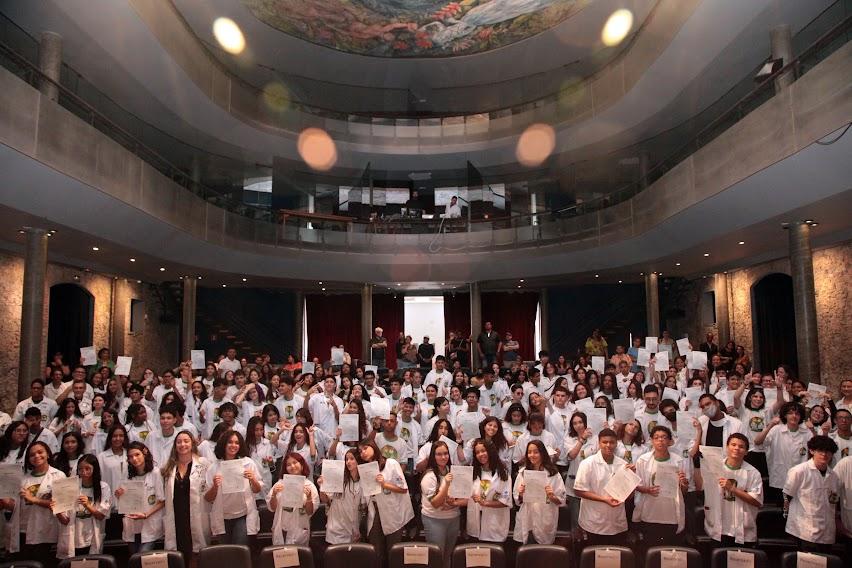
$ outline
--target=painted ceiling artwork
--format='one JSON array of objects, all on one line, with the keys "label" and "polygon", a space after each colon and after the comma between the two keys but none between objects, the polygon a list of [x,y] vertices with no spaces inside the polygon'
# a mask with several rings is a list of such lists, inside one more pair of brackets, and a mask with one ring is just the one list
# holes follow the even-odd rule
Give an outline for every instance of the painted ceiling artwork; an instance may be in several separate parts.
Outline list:
[{"label": "painted ceiling artwork", "polygon": [[242,0],[243,4],[261,21],[274,28],[301,39],[349,53],[385,57],[441,57],[479,53],[508,45],[548,30],[575,14],[592,0],[462,0],[458,1],[414,0]]}]

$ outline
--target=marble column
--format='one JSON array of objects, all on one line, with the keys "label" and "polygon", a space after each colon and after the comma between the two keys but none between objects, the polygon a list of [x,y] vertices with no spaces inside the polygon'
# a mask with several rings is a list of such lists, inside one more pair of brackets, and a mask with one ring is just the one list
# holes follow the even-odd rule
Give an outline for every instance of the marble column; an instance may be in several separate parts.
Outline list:
[{"label": "marble column", "polygon": [[190,359],[191,354],[191,350],[195,349],[196,341],[195,323],[196,319],[196,303],[197,279],[190,276],[183,277],[182,308],[181,341],[181,360],[186,361]]},{"label": "marble column", "polygon": [[[791,29],[789,25],[780,25],[770,30],[770,39],[771,59],[782,59],[782,65],[786,65],[794,59]],[[775,91],[778,92],[793,83],[795,79],[795,70],[791,68],[778,76],[774,82]]]},{"label": "marble column", "polygon": [[659,301],[658,292],[658,275],[654,272],[645,274],[646,315],[647,321],[647,332],[649,337],[660,337]]},{"label": "marble column", "polygon": [[478,336],[482,329],[481,298],[479,282],[473,282],[469,284],[470,294],[470,312],[471,334],[471,368],[475,369],[480,366],[477,362],[478,356],[475,343]]},{"label": "marble column", "polygon": [[[540,330],[541,338],[541,350],[549,350],[549,339],[548,298],[548,288],[542,288],[539,293]],[[538,353],[534,353],[533,358],[538,360]]]},{"label": "marble column", "polygon": [[293,323],[294,342],[293,345],[293,355],[296,361],[300,361],[303,357],[303,337],[305,305],[305,296],[303,291],[295,291],[293,301],[294,314]]},{"label": "marble column", "polygon": [[42,95],[53,101],[58,100],[59,92],[57,85],[60,81],[60,77],[62,60],[62,36],[53,32],[46,31],[41,34],[39,45],[39,68],[42,73],[50,79],[50,81],[43,80],[38,87]]},{"label": "marble column", "polygon": [[45,364],[44,357],[44,339],[45,335],[44,322],[45,294],[47,262],[47,231],[41,228],[24,227],[26,238],[26,248],[24,262],[18,380],[18,399],[21,400],[28,397],[30,392],[30,382],[36,378],[42,378]]},{"label": "marble column", "polygon": [[[361,294],[361,327],[362,343],[361,347],[362,359],[367,364],[371,364],[371,354],[369,346],[369,342],[373,334],[372,309],[372,303],[373,285],[365,283],[362,287]],[[396,338],[388,338],[388,349],[392,348],[391,341],[395,341]]]},{"label": "marble column", "polygon": [[798,365],[798,377],[807,382],[821,383],[817,321],[812,250],[810,242],[810,225],[804,222],[797,222],[789,224],[789,240],[791,275],[792,276]]},{"label": "marble column", "polygon": [[719,347],[723,347],[729,341],[730,335],[729,302],[728,304],[729,292],[728,274],[724,273],[715,273],[714,280],[715,312]]}]

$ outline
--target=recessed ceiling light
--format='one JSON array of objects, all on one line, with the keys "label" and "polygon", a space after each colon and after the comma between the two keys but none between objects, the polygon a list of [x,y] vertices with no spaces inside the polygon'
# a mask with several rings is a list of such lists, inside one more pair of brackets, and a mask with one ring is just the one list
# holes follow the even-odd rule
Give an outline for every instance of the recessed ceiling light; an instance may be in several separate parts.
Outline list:
[{"label": "recessed ceiling light", "polygon": [[524,279],[522,279],[518,280],[522,283],[524,283]]},{"label": "recessed ceiling light", "polygon": [[165,267],[161,267],[160,266],[159,271],[164,272],[166,270]]},{"label": "recessed ceiling light", "polygon": [[811,225],[811,227],[815,227],[819,225],[819,223],[817,222],[812,222]]},{"label": "recessed ceiling light", "polygon": [[216,39],[224,50],[232,54],[239,54],[245,49],[245,39],[243,34],[239,27],[232,19],[221,17],[215,20],[213,24],[213,33]]},{"label": "recessed ceiling light", "polygon": [[58,231],[54,230],[50,230],[49,233],[50,234],[54,234]]},{"label": "recessed ceiling light", "polygon": [[807,224],[812,224],[814,221],[811,219],[806,219],[804,222]]},{"label": "recessed ceiling light", "polygon": [[222,284],[222,287],[225,288],[227,287],[227,284]]},{"label": "recessed ceiling light", "polygon": [[627,9],[620,9],[611,14],[607,20],[601,33],[601,38],[604,44],[609,47],[617,45],[625,38],[632,28],[634,18],[632,12]]},{"label": "recessed ceiling light", "polygon": [[324,283],[321,281],[319,281],[318,284],[321,285]]},{"label": "recessed ceiling light", "polygon": [[95,246],[93,246],[92,249],[92,251],[98,251],[100,250],[99,247]]},{"label": "recessed ceiling light", "polygon": [[25,230],[22,229],[17,232],[20,234],[25,234]]},{"label": "recessed ceiling light", "polygon": [[703,256],[705,257],[709,257],[710,255],[710,253],[704,253]]},{"label": "recessed ceiling light", "polygon": [[203,277],[199,275],[197,278],[199,280],[203,279],[201,278]]},{"label": "recessed ceiling light", "polygon": [[401,286],[401,283],[398,283],[395,285],[400,286]]},{"label": "recessed ceiling light", "polygon": [[242,282],[247,282],[247,278],[242,278]]},{"label": "recessed ceiling light", "polygon": [[516,287],[520,289],[520,288],[523,286],[519,285]]},{"label": "recessed ceiling light", "polygon": [[745,243],[745,241],[740,241],[739,240],[738,245],[744,245]]},{"label": "recessed ceiling light", "polygon": [[136,284],[140,284],[143,282],[140,280],[135,281],[138,283]]},{"label": "recessed ceiling light", "polygon": [[623,280],[618,280],[619,285],[620,284],[623,283]]},{"label": "recessed ceiling light", "polygon": [[595,274],[595,276],[594,274],[595,278],[599,278],[599,274]]},{"label": "recessed ceiling light", "polygon": [[136,258],[130,258],[130,260],[129,258],[130,262],[136,262]]},{"label": "recessed ceiling light", "polygon": [[441,286],[444,286],[446,284],[443,282],[442,281]]},{"label": "recessed ceiling light", "polygon": [[644,272],[640,272],[640,276],[644,276]]},{"label": "recessed ceiling light", "polygon": [[674,265],[679,266],[681,266],[681,264],[682,263],[678,262]]},{"label": "recessed ceiling light", "polygon": [[326,291],[326,288],[324,287],[320,290],[322,291]]}]

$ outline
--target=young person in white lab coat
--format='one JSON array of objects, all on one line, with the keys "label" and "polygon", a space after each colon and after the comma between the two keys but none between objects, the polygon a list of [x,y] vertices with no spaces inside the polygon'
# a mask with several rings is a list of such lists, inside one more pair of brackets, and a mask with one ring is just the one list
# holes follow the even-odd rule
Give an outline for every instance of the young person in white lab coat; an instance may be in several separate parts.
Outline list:
[{"label": "young person in white lab coat", "polygon": [[805,410],[803,406],[795,402],[788,402],[782,406],[778,416],[771,419],[762,432],[758,433],[754,440],[756,445],[763,445],[767,454],[766,458],[769,472],[769,491],[768,500],[775,502],[780,502],[780,492],[784,485],[788,472],[791,468],[808,460],[807,443],[813,436],[813,432],[804,425],[805,415]]},{"label": "young person in white lab coat", "polygon": [[466,503],[467,499],[457,499],[449,496],[449,490],[454,476],[450,471],[450,450],[445,442],[438,440],[433,443],[427,463],[426,471],[421,480],[420,485],[422,497],[421,504],[421,516],[426,535],[426,541],[437,545],[442,552],[444,568],[448,568],[453,549],[458,538],[460,526],[460,513],[459,506]]},{"label": "young person in white lab coat", "polygon": [[[155,468],[152,454],[144,443],[138,442],[130,442],[127,452],[128,472],[128,481],[143,481],[144,487],[146,509],[142,512],[125,515],[123,521],[123,540],[129,544],[131,554],[153,550],[156,541],[164,537],[164,515],[165,499],[162,475],[159,469]],[[114,493],[119,500],[125,491],[124,487],[118,487]]]},{"label": "young person in white lab coat", "polygon": [[[122,424],[116,423],[109,429],[103,451],[97,455],[100,466],[102,478],[113,491],[121,485],[123,481],[127,479],[127,454],[128,440],[127,431]],[[117,502],[112,499],[112,509],[117,513]]]},{"label": "young person in white lab coat", "polygon": [[266,500],[267,494],[273,483],[273,476],[275,469],[277,453],[276,449],[265,436],[265,429],[262,417],[255,416],[248,421],[246,439],[246,447],[250,457],[252,458],[261,474],[263,484],[263,488],[260,494],[258,494],[258,499]]},{"label": "young person in white lab coat", "polygon": [[302,455],[293,451],[285,456],[281,475],[285,474],[304,477],[303,490],[300,507],[285,506],[282,497],[284,483],[280,478],[270,490],[267,499],[268,509],[274,513],[272,532],[272,545],[297,545],[308,546],[310,537],[310,519],[320,504],[317,490],[310,478],[310,467]]},{"label": "young person in white lab coat", "polygon": [[512,484],[506,464],[501,460],[496,446],[491,442],[479,437],[472,442],[473,466],[473,480],[472,495],[467,504],[466,532],[468,536],[482,542],[504,543],[508,536],[512,503]]},{"label": "young person in white lab coat", "polygon": [[327,519],[325,541],[330,544],[346,544],[362,540],[360,525],[361,510],[366,508],[367,502],[361,487],[358,466],[358,448],[348,448],[343,456],[344,466],[344,481],[342,493],[327,493],[322,491],[324,479],[321,475],[317,480],[320,492],[318,497],[327,506]]},{"label": "young person in white lab coat", "polygon": [[[102,553],[105,536],[105,520],[109,516],[111,507],[111,495],[110,487],[102,481],[99,463],[96,457],[91,454],[85,454],[79,459],[75,474],[79,477],[80,487],[80,495],[75,506],[74,510],[68,512],[68,527],[72,530],[66,531],[60,530],[59,543],[58,547],[60,551],[65,548],[62,541],[67,537],[70,541],[69,549],[73,548],[75,556],[79,556]],[[61,557],[59,551],[57,556]]]},{"label": "young person in white lab coat", "polygon": [[359,443],[358,448],[360,463],[378,462],[379,472],[374,480],[381,486],[381,493],[369,497],[367,526],[369,543],[374,545],[380,565],[393,545],[401,541],[405,525],[414,517],[414,513],[407,483],[402,469],[397,461],[383,456],[374,442],[366,440]]},{"label": "young person in white lab coat", "polygon": [[[263,481],[256,464],[248,455],[243,437],[238,431],[229,431],[219,438],[214,451],[218,461],[211,465],[207,472],[205,500],[210,504],[210,523],[212,535],[219,536],[223,544],[232,544],[249,545],[249,537],[259,533],[259,518],[255,498],[263,490]],[[235,460],[241,463],[243,474],[248,483],[247,491],[227,494],[223,491],[224,476],[222,472],[224,463]]]},{"label": "young person in white lab coat", "polygon": [[[525,466],[520,470],[515,481],[513,494],[515,502],[520,504],[515,521],[514,540],[524,544],[552,544],[555,539],[558,520],[558,508],[565,502],[566,494],[564,481],[552,461],[542,440],[532,440],[526,444],[524,462]],[[533,502],[526,495],[526,485],[525,476],[527,471],[543,471],[547,474],[544,501]]]},{"label": "young person in white lab coat", "polygon": [[208,508],[203,498],[206,488],[206,471],[209,463],[199,455],[194,438],[186,430],[177,434],[170,456],[161,472],[164,482],[165,512],[164,521],[164,549],[181,551],[186,566],[191,566],[198,552],[209,544],[210,536]]}]

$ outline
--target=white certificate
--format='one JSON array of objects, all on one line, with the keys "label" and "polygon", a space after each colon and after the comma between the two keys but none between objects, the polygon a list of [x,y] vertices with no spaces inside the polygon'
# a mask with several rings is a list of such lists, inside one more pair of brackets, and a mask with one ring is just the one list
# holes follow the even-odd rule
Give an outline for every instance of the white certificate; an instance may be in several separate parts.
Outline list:
[{"label": "white certificate", "polygon": [[575,404],[577,411],[587,414],[587,419],[589,411],[594,410],[594,403],[592,399],[588,397],[577,400]]},{"label": "white certificate", "polygon": [[302,507],[305,495],[304,491],[305,485],[305,476],[285,474],[281,478],[283,488],[279,495],[283,507],[294,509]]},{"label": "white certificate", "polygon": [[76,475],[71,477],[63,478],[54,480],[51,486],[52,499],[56,504],[51,508],[54,514],[66,512],[73,510],[80,494],[79,479]]},{"label": "white certificate", "polygon": [[464,499],[470,498],[472,492],[473,478],[473,466],[451,465],[451,471],[453,478],[449,490],[449,497],[453,498]]},{"label": "white certificate", "polygon": [[322,463],[322,474],[323,482],[321,487],[321,491],[326,494],[343,493],[345,461],[341,460],[324,459]]},{"label": "white certificate", "polygon": [[118,356],[116,362],[114,374],[122,376],[129,376],[131,368],[133,358],[128,356]]},{"label": "white certificate", "polygon": [[675,402],[679,402],[681,395],[679,391],[665,386],[663,393],[662,400],[667,400],[665,399],[671,400]]},{"label": "white certificate", "polygon": [[458,415],[458,425],[462,431],[462,439],[466,442],[480,436],[479,425],[481,419],[479,414],[473,413],[463,412]]},{"label": "white certificate", "polygon": [[701,456],[701,466],[702,472],[707,471],[709,475],[704,476],[706,485],[709,479],[714,480],[720,478],[722,474],[723,462],[725,458],[722,448],[713,446],[705,446],[701,445],[699,449]]},{"label": "white certificate", "polygon": [[646,337],[645,342],[645,349],[650,353],[657,353],[658,349],[658,337]]},{"label": "white certificate", "polygon": [[827,386],[809,382],[807,392],[809,396],[808,399],[807,407],[811,408],[819,404],[822,404],[822,396],[826,394],[827,390]]},{"label": "white certificate", "polygon": [[452,462],[457,459],[457,449],[459,444],[455,441],[443,435],[439,437],[439,441],[441,441],[447,444],[448,450],[450,454],[451,463]]},{"label": "white certificate", "polygon": [[223,460],[219,462],[219,469],[218,473],[222,475],[222,484],[221,489],[224,494],[242,493],[248,490],[248,480],[244,477],[245,467],[239,458],[234,460]]},{"label": "white certificate", "polygon": [[686,338],[678,339],[676,342],[679,354],[683,356],[684,355],[691,351],[689,344],[689,340],[687,336]]},{"label": "white certificate", "polygon": [[294,568],[300,566],[298,549],[294,547],[273,548],[273,568]]},{"label": "white certificate", "polygon": [[340,348],[331,348],[331,357],[332,365],[338,366],[343,364],[344,360],[344,350]]},{"label": "white certificate", "polygon": [[676,428],[679,436],[688,438],[695,429],[693,425],[693,421],[695,417],[694,413],[690,411],[676,411]]},{"label": "white certificate", "polygon": [[594,564],[595,568],[620,568],[621,564],[621,553],[617,550],[613,550],[605,548],[595,549],[595,562]]},{"label": "white certificate", "polygon": [[675,499],[677,495],[679,485],[678,472],[678,468],[674,464],[668,463],[662,463],[658,462],[656,468],[654,484],[660,487],[658,498]]},{"label": "white certificate", "polygon": [[342,432],[340,440],[342,442],[356,442],[360,441],[359,430],[359,414],[339,414],[340,426]]},{"label": "white certificate", "polygon": [[376,397],[372,397],[370,401],[370,405],[374,416],[383,419],[390,419],[390,401],[386,398]]},{"label": "white certificate", "polygon": [[310,361],[303,361],[301,365],[301,373],[304,374],[308,373],[313,374],[315,370],[315,366],[314,362]]},{"label": "white certificate", "polygon": [[119,514],[144,514],[147,510],[147,506],[144,481],[140,480],[130,480],[121,482],[121,486],[125,491],[118,500],[118,510]]},{"label": "white certificate", "polygon": [[491,564],[491,558],[490,549],[477,547],[475,548],[465,548],[465,564],[466,568],[474,568],[479,567],[486,568],[490,568]]},{"label": "white certificate", "polygon": [[664,351],[660,351],[655,355],[655,360],[654,367],[656,371],[660,371],[665,372],[670,368],[670,361],[669,354]]},{"label": "white certificate", "polygon": [[707,369],[707,353],[700,351],[690,351],[687,356],[687,365],[688,369],[698,370]]},{"label": "white certificate", "polygon": [[380,494],[383,490],[376,480],[376,476],[380,473],[379,464],[375,461],[371,462],[365,463],[358,465],[360,483],[364,497],[367,497]]},{"label": "white certificate", "polygon": [[634,472],[626,467],[620,467],[617,471],[610,479],[604,488],[604,492],[620,502],[624,502],[641,482],[641,478]]},{"label": "white certificate", "polygon": [[547,498],[545,488],[547,484],[548,475],[546,471],[524,470],[524,494],[523,499],[525,503],[536,503],[543,504],[547,502]]},{"label": "white certificate", "polygon": [[191,350],[190,354],[191,356],[191,369],[206,369],[206,359],[204,350]]},{"label": "white certificate", "polygon": [[605,372],[605,358],[601,356],[592,356],[592,369],[601,374]]},{"label": "white certificate", "polygon": [[97,362],[97,355],[94,346],[90,346],[86,347],[80,347],[80,353],[82,361],[82,365],[88,366],[93,365]]},{"label": "white certificate", "polygon": [[648,367],[650,362],[650,354],[651,354],[648,350],[643,348],[639,348],[637,358],[637,366]]},{"label": "white certificate", "polygon": [[727,552],[727,566],[730,568],[754,568],[754,554],[737,550],[729,550]]},{"label": "white certificate", "polygon": [[625,399],[616,399],[612,401],[613,405],[614,415],[615,420],[624,423],[634,420],[635,416],[635,405],[633,399],[627,398]]},{"label": "white certificate", "polygon": [[414,544],[412,545],[405,545],[403,552],[404,552],[403,565],[412,565],[429,566],[429,549],[424,546],[418,546]]},{"label": "white certificate", "polygon": [[697,407],[700,398],[705,392],[704,388],[698,387],[687,387],[684,391],[686,398],[691,401],[693,408]]},{"label": "white certificate", "polygon": [[587,426],[596,436],[606,427],[607,419],[606,408],[592,408],[587,414]]},{"label": "white certificate", "polygon": [[152,554],[144,554],[140,556],[141,568],[169,568],[168,559],[168,554],[164,553],[156,553]]},{"label": "white certificate", "polygon": [[687,552],[683,550],[662,550],[660,560],[660,568],[687,568]]},{"label": "white certificate", "polygon": [[826,568],[827,564],[827,557],[805,552],[797,552],[797,557],[796,568]]},{"label": "white certificate", "polygon": [[23,477],[23,471],[21,465],[11,464],[0,464],[0,498],[10,498],[17,499],[20,493]]}]

